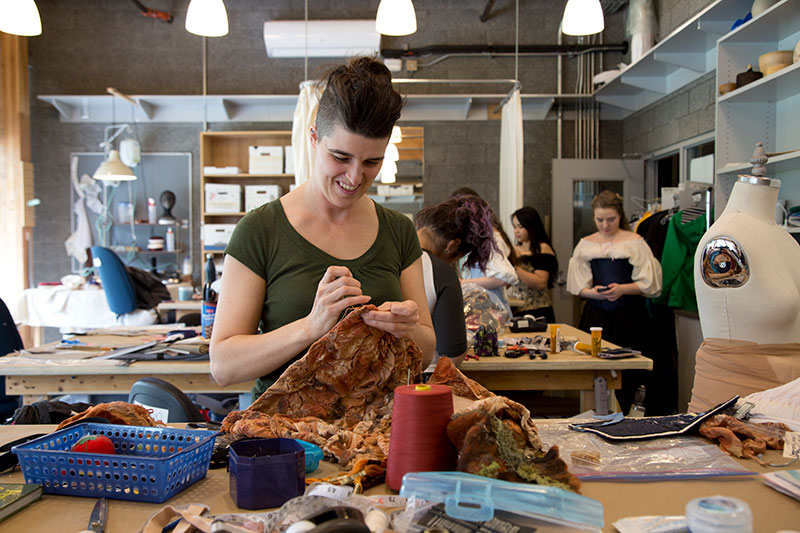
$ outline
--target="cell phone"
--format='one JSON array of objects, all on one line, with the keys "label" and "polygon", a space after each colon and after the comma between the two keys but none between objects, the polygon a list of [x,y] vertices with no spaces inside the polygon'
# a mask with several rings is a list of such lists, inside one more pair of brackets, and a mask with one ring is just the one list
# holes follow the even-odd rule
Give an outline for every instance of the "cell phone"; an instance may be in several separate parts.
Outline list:
[{"label": "cell phone", "polygon": [[597,292],[604,292],[609,290],[611,288],[607,286],[602,286],[597,288]]}]

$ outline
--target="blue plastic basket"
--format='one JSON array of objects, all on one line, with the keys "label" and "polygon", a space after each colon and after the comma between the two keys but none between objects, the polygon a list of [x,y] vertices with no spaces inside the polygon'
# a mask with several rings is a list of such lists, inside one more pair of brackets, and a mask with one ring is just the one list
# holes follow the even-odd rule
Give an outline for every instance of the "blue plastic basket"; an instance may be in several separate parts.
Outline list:
[{"label": "blue plastic basket", "polygon": [[[217,432],[202,430],[189,430],[166,427],[148,427],[87,423],[60,430],[11,449],[17,455],[26,483],[42,484],[44,493],[161,503],[206,476]],[[113,442],[116,454],[106,454],[71,452],[70,448],[86,435],[104,435]]]}]

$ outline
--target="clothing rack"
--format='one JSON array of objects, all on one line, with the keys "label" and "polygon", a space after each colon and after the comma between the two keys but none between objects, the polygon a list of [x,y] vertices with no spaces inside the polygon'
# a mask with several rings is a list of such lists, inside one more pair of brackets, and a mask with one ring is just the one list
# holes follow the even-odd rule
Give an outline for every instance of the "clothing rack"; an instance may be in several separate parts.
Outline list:
[{"label": "clothing rack", "polygon": [[702,215],[706,215],[706,230],[708,230],[711,222],[712,198],[713,187],[710,185],[693,183],[687,183],[687,187],[680,192],[679,204],[681,213],[681,222],[685,224],[697,218]]}]

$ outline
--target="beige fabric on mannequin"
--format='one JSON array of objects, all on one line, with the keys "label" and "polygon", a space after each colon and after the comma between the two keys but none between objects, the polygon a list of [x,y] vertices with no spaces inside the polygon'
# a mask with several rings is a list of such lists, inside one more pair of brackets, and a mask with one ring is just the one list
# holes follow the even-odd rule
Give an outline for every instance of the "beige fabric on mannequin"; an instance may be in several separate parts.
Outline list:
[{"label": "beige fabric on mannequin", "polygon": [[[725,210],[702,238],[696,251],[694,279],[702,331],[705,339],[696,355],[695,377],[689,411],[704,411],[736,395],[744,396],[781,385],[800,377],[800,272],[797,267],[800,263],[800,248],[791,236],[774,222],[774,212],[779,190],[779,181],[745,176],[735,183]],[[703,279],[703,253],[707,243],[723,237],[735,241],[747,259],[750,277],[739,287],[712,287]]]},{"label": "beige fabric on mannequin", "polygon": [[789,382],[800,377],[800,343],[762,344],[746,341],[727,339],[706,338],[703,342],[697,352],[694,383],[689,408],[689,412],[702,412],[738,394],[743,398],[751,393],[766,390]]},{"label": "beige fabric on mannequin", "polygon": [[[779,188],[768,185],[759,185],[736,181],[724,212],[701,239],[696,252],[694,279],[703,337],[737,339],[761,343],[800,342],[800,248],[791,236],[774,222],[774,214]],[[749,261],[750,279],[740,287],[714,288],[706,284],[702,276],[702,254],[707,242],[720,237],[727,237],[737,241]]]}]

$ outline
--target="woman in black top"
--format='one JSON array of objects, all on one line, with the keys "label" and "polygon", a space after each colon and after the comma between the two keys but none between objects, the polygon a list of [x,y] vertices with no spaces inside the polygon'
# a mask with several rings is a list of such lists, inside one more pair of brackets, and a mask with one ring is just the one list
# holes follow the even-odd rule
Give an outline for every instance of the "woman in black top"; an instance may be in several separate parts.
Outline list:
[{"label": "woman in black top", "polygon": [[414,220],[420,244],[423,249],[423,273],[426,296],[436,335],[436,352],[433,361],[423,374],[432,373],[440,356],[449,358],[458,366],[463,360],[468,349],[462,289],[455,265],[463,256],[466,266],[484,268],[494,250],[493,232],[490,209],[487,203],[477,196],[459,196],[435,205],[426,206],[417,213]]},{"label": "woman in black top", "polygon": [[519,281],[507,289],[508,296],[522,301],[522,304],[514,314],[518,316],[530,315],[536,317],[544,317],[548,323],[554,323],[555,319],[550,291],[554,284],[558,269],[558,262],[536,208],[525,206],[512,213],[512,221],[518,259],[515,266]]}]

